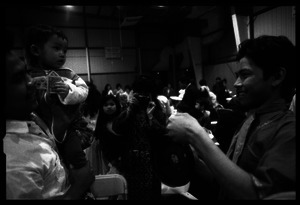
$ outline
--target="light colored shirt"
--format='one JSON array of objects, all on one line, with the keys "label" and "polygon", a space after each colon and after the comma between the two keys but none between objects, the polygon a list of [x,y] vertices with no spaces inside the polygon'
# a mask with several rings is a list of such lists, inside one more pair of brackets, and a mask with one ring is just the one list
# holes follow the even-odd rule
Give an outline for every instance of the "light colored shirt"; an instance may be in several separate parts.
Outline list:
[{"label": "light colored shirt", "polygon": [[6,156],[6,199],[45,199],[57,196],[62,195],[66,192],[68,188],[67,175],[66,170],[61,162],[57,152],[55,143],[52,136],[47,135],[34,121],[6,121],[6,135],[3,140],[3,149]]},{"label": "light colored shirt", "polygon": [[78,78],[75,80],[69,79],[65,77],[61,77],[64,82],[65,83],[69,85],[70,89],[68,95],[63,99],[58,95],[59,98],[61,102],[65,105],[72,105],[80,103],[85,101],[87,97],[88,93],[88,87],[82,78]]},{"label": "light colored shirt", "polygon": [[290,105],[289,109],[295,113],[296,116],[296,93],[293,97],[293,98]]}]

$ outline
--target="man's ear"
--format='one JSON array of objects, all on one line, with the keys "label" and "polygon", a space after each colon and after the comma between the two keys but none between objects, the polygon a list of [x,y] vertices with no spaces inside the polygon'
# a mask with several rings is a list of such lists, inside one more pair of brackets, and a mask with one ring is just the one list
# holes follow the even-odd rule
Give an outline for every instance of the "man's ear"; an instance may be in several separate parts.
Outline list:
[{"label": "man's ear", "polygon": [[37,56],[39,56],[40,55],[40,51],[39,47],[33,44],[30,46],[30,51],[32,55]]},{"label": "man's ear", "polygon": [[274,74],[275,75],[271,77],[273,78],[272,86],[276,87],[277,86],[282,83],[285,78],[286,74],[286,69],[284,67],[280,67],[278,72]]}]

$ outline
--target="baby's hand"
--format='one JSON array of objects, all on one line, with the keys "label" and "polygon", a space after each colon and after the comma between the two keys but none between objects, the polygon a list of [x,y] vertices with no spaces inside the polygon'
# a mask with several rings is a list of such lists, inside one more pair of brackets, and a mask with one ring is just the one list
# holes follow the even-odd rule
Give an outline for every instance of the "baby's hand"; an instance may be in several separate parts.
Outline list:
[{"label": "baby's hand", "polygon": [[65,98],[68,94],[70,89],[69,85],[63,82],[57,82],[54,84],[53,91],[55,91],[62,99],[66,99]]}]

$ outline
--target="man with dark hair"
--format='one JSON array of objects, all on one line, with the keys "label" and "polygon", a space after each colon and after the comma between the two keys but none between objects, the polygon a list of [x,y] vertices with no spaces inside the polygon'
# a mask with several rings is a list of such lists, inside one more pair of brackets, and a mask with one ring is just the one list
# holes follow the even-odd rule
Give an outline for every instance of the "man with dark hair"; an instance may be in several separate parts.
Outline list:
[{"label": "man with dark hair", "polygon": [[285,37],[281,36],[277,37],[273,36],[262,36],[257,38],[247,40],[241,43],[237,57],[240,66],[237,72],[238,76],[234,86],[237,92],[237,100],[242,109],[247,112],[247,116],[242,126],[233,138],[226,155],[211,141],[208,135],[195,119],[186,113],[179,113],[170,117],[168,127],[169,135],[175,140],[190,144],[196,151],[198,155],[204,162],[217,182],[220,188],[219,199],[274,199],[285,194],[286,199],[295,199],[296,181],[296,150],[295,115],[288,108],[295,86],[294,64],[296,59],[295,56],[295,46]]}]

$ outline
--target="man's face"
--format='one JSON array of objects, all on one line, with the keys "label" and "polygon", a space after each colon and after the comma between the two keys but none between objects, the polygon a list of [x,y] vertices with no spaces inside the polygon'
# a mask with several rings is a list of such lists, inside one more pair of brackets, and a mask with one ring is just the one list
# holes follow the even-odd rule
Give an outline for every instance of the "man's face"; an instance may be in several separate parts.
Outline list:
[{"label": "man's face", "polygon": [[37,104],[36,98],[35,98],[33,86],[30,85],[31,78],[26,74],[25,65],[15,54],[11,53],[6,55],[6,74],[5,97],[6,101],[5,106],[6,119],[25,120],[32,111],[36,108]]},{"label": "man's face", "polygon": [[271,97],[272,91],[271,79],[263,80],[263,70],[256,66],[252,61],[245,57],[240,60],[240,66],[238,72],[238,76],[236,81],[233,86],[236,88],[237,98],[238,101],[245,110],[255,109],[259,107],[265,103]]},{"label": "man's face", "polygon": [[67,45],[67,41],[61,38],[56,35],[53,35],[45,44],[41,50],[39,56],[40,54],[40,65],[41,65],[47,69],[57,69],[61,67],[65,64],[66,60]]}]

